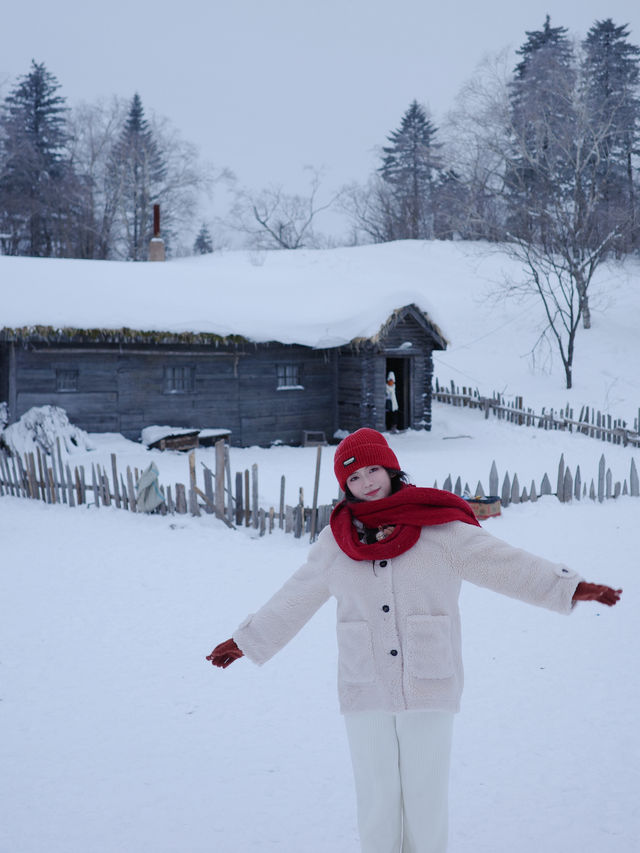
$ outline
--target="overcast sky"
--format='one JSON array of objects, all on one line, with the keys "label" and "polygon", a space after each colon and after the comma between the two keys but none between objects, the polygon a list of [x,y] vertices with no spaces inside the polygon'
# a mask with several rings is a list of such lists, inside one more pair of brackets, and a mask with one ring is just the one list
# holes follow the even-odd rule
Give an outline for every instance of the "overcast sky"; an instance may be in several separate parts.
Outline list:
[{"label": "overcast sky", "polygon": [[296,0],[114,0],[92,4],[82,0],[30,0],[5,4],[0,17],[0,95],[5,96],[18,77],[28,72],[31,59],[41,62],[57,77],[70,104],[115,95],[129,98],[138,90],[146,110],[168,117],[186,139],[197,144],[203,158],[233,171],[242,184],[256,189],[274,182],[298,192],[305,186],[305,164],[325,168],[327,190],[353,180],[364,181],[377,164],[376,149],[398,124],[411,99],[429,106],[436,125],[453,105],[456,94],[483,58],[510,46],[514,51],[526,39],[525,30],[540,29],[548,12],[553,26],[565,26],[580,40],[595,21],[611,17],[616,24],[629,23],[633,42],[640,45],[640,5],[637,0],[486,0],[453,0],[447,3],[422,0]]}]

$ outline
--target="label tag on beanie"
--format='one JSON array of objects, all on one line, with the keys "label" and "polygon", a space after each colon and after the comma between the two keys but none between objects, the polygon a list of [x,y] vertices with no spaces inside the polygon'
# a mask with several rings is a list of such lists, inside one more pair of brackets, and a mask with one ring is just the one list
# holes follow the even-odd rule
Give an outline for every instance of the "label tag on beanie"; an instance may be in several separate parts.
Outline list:
[{"label": "label tag on beanie", "polygon": [[343,462],[343,467],[346,467],[352,464],[356,461],[356,458],[357,457],[353,456]]}]

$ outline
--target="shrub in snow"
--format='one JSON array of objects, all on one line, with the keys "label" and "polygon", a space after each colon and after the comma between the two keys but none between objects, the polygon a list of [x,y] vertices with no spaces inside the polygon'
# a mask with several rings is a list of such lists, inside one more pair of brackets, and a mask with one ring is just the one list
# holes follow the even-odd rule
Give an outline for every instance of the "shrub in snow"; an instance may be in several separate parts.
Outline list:
[{"label": "shrub in snow", "polygon": [[8,404],[5,402],[0,402],[0,433],[2,432],[8,422],[9,418],[8,409]]},{"label": "shrub in snow", "polygon": [[17,422],[5,428],[1,436],[4,443],[12,453],[20,453],[33,452],[38,448],[46,454],[51,454],[56,446],[56,438],[60,439],[61,449],[69,453],[79,450],[90,450],[94,449],[86,432],[71,424],[64,409],[52,406],[43,406],[30,408]]}]

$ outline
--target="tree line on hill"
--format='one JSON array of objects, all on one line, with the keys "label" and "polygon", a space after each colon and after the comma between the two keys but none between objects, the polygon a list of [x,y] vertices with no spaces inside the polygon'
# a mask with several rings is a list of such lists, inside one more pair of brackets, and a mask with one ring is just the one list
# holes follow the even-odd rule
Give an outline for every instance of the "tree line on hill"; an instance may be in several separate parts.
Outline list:
[{"label": "tree line on hill", "polygon": [[[413,100],[381,149],[379,166],[366,185],[348,185],[328,202],[319,204],[320,172],[313,171],[308,196],[291,195],[276,187],[259,191],[239,190],[225,225],[243,233],[251,246],[291,249],[324,245],[315,229],[319,212],[332,204],[348,215],[353,230],[346,242],[382,242],[401,239],[453,239],[513,242],[556,249],[569,244],[589,253],[622,255],[640,249],[638,162],[640,151],[640,49],[629,41],[628,26],[597,20],[578,46],[563,27],[552,27],[548,15],[541,30],[527,32],[516,67],[501,77],[494,68],[486,68],[466,87],[440,132],[424,106]],[[0,249],[7,254],[67,257],[145,259],[152,230],[152,204],[162,204],[164,237],[170,243],[178,231],[192,226],[199,196],[212,187],[213,173],[199,162],[195,148],[182,140],[166,120],[147,119],[138,93],[128,103],[118,100],[69,108],[54,75],[36,61],[5,99],[0,114]],[[203,223],[192,250],[210,252],[214,246],[209,226]]]},{"label": "tree line on hill", "polygon": [[153,205],[162,205],[163,237],[170,245],[178,230],[188,223],[197,208],[199,196],[210,189],[213,179],[210,169],[200,163],[195,147],[182,139],[166,120],[147,120],[140,96],[136,93],[128,104],[121,99],[82,105],[71,111],[59,93],[60,85],[43,63],[33,61],[29,72],[21,78],[4,102],[0,120],[0,254],[93,259],[146,260],[153,227]]}]

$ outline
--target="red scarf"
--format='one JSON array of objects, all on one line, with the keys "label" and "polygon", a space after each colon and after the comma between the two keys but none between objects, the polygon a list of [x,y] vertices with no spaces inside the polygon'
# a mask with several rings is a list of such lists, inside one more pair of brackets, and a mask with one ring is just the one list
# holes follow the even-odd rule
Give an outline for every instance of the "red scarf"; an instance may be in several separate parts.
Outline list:
[{"label": "red scarf", "polygon": [[[469,504],[461,498],[447,491],[430,488],[420,488],[408,485],[388,497],[373,501],[352,502],[342,501],[333,510],[330,521],[331,529],[341,550],[354,560],[376,560],[393,558],[410,549],[418,540],[422,527],[442,524],[457,520],[480,526]],[[354,520],[360,521],[365,527],[382,530],[387,527],[393,527],[392,531],[380,541],[370,544],[360,542]]]}]

